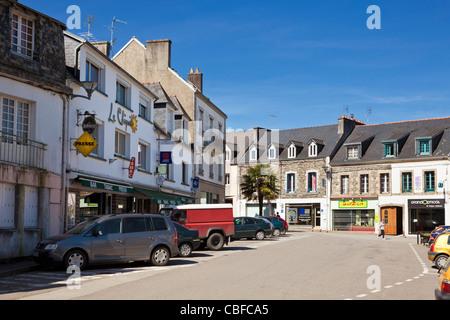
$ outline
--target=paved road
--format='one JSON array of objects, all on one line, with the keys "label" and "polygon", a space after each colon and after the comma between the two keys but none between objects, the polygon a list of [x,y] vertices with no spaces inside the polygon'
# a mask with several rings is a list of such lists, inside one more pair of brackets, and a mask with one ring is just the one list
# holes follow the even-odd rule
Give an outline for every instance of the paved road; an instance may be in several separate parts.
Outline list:
[{"label": "paved road", "polygon": [[432,300],[437,282],[437,272],[426,258],[427,247],[415,244],[416,238],[388,237],[386,241],[373,235],[361,235],[337,233],[320,233],[293,231],[287,235],[262,241],[250,240],[234,241],[221,252],[199,251],[189,258],[175,258],[167,267],[150,267],[143,264],[131,264],[115,266],[89,268],[81,273],[81,283],[73,282],[64,271],[48,269],[0,279],[0,300],[21,299],[39,299],[116,300],[168,299],[177,300],[329,300],[365,300]]}]

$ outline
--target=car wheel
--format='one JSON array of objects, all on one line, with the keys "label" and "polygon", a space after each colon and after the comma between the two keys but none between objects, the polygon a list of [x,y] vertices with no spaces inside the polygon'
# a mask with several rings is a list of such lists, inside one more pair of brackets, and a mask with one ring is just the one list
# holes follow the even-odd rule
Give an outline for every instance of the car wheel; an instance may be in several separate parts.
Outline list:
[{"label": "car wheel", "polygon": [[258,240],[264,240],[265,236],[265,235],[264,231],[259,231],[256,233],[256,237],[254,237]]},{"label": "car wheel", "polygon": [[435,258],[435,265],[438,269],[443,268],[447,261],[448,257],[445,255],[440,255]]},{"label": "car wheel", "polygon": [[190,243],[184,242],[186,243],[182,243],[179,247],[179,255],[183,257],[187,257],[191,255],[192,251],[192,245]]},{"label": "car wheel", "polygon": [[273,234],[274,237],[276,237],[280,235],[281,234],[280,229],[274,229]]},{"label": "car wheel", "polygon": [[158,247],[152,252],[151,259],[151,263],[156,266],[164,266],[168,264],[170,258],[170,254],[168,249],[164,247],[160,246],[162,247]]},{"label": "car wheel", "polygon": [[66,269],[71,266],[76,266],[81,270],[82,270],[86,267],[87,263],[87,257],[83,250],[76,249],[69,252],[66,255],[63,262]]},{"label": "car wheel", "polygon": [[224,239],[222,235],[218,233],[213,233],[207,240],[207,246],[210,250],[217,251],[222,249],[224,244]]}]

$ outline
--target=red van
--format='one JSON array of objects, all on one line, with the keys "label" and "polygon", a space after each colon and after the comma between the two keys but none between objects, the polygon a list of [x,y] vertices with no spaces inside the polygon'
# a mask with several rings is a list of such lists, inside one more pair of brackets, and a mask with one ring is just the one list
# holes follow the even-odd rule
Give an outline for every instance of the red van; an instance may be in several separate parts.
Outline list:
[{"label": "red van", "polygon": [[217,251],[222,249],[225,243],[229,243],[231,235],[234,235],[234,229],[233,210],[231,204],[192,204],[188,205],[181,205],[174,207],[160,209],[160,213],[168,216],[170,215],[171,220],[175,221],[190,229],[199,230],[199,237],[206,246],[211,250]]}]

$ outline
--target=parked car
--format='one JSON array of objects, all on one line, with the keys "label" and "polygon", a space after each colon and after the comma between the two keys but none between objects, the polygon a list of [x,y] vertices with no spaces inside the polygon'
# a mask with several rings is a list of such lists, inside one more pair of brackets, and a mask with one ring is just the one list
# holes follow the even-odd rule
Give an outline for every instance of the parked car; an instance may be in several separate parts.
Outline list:
[{"label": "parked car", "polygon": [[428,252],[428,259],[434,262],[436,267],[440,269],[444,267],[444,266],[447,261],[450,254],[450,233],[443,233],[439,235],[431,246]]},{"label": "parked car", "polygon": [[201,242],[198,236],[199,234],[198,230],[191,230],[187,228],[176,222],[173,222],[177,231],[178,244],[179,252],[179,256],[186,257],[190,256],[193,250],[197,250],[199,247]]},{"label": "parked car", "polygon": [[271,216],[264,216],[260,218],[263,218],[269,220],[273,225],[274,228],[272,236],[278,236],[281,234],[285,234],[286,232],[286,230],[284,226],[282,221],[281,221],[275,217]]},{"label": "parked car", "polygon": [[234,233],[233,212],[233,208],[231,204],[192,204],[190,205],[181,205],[170,208],[164,208],[160,210],[161,214],[166,216],[169,215],[172,220],[181,224],[189,229],[199,231],[199,237],[204,245],[205,245],[211,250],[217,251],[222,249],[224,244],[228,243],[229,239]]},{"label": "parked car", "polygon": [[38,243],[33,253],[36,263],[43,264],[62,265],[66,268],[70,266],[75,265],[82,269],[91,264],[116,263],[132,261],[150,261],[154,265],[162,266],[167,264],[170,258],[178,255],[177,233],[173,222],[168,218],[158,214],[123,214],[119,215],[105,215],[86,220],[82,222],[63,234],[45,239]]},{"label": "parked car", "polygon": [[440,276],[439,277],[439,281],[438,288],[435,289],[435,296],[436,300],[450,300],[450,259],[447,259],[447,261],[443,268],[442,267],[439,271]]},{"label": "parked car", "polygon": [[250,238],[248,239],[255,238],[258,240],[263,240],[267,236],[271,235],[273,231],[273,225],[260,218],[252,217],[235,217],[234,220],[234,224],[235,232],[231,239]]},{"label": "parked car", "polygon": [[288,224],[283,218],[276,216],[273,217],[281,221],[282,222],[286,232],[288,231]]},{"label": "parked car", "polygon": [[430,234],[429,245],[430,245],[434,242],[438,235],[447,231],[450,230],[450,226],[437,226]]}]

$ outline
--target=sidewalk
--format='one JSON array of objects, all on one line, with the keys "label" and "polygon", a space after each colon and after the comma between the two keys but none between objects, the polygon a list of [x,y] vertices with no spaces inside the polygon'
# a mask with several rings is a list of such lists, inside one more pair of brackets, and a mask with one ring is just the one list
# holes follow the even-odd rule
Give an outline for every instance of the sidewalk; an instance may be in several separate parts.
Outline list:
[{"label": "sidewalk", "polygon": [[35,270],[37,270],[42,267],[36,263],[30,258],[23,258],[25,259],[16,260],[5,262],[0,262],[0,278],[11,276]]}]

